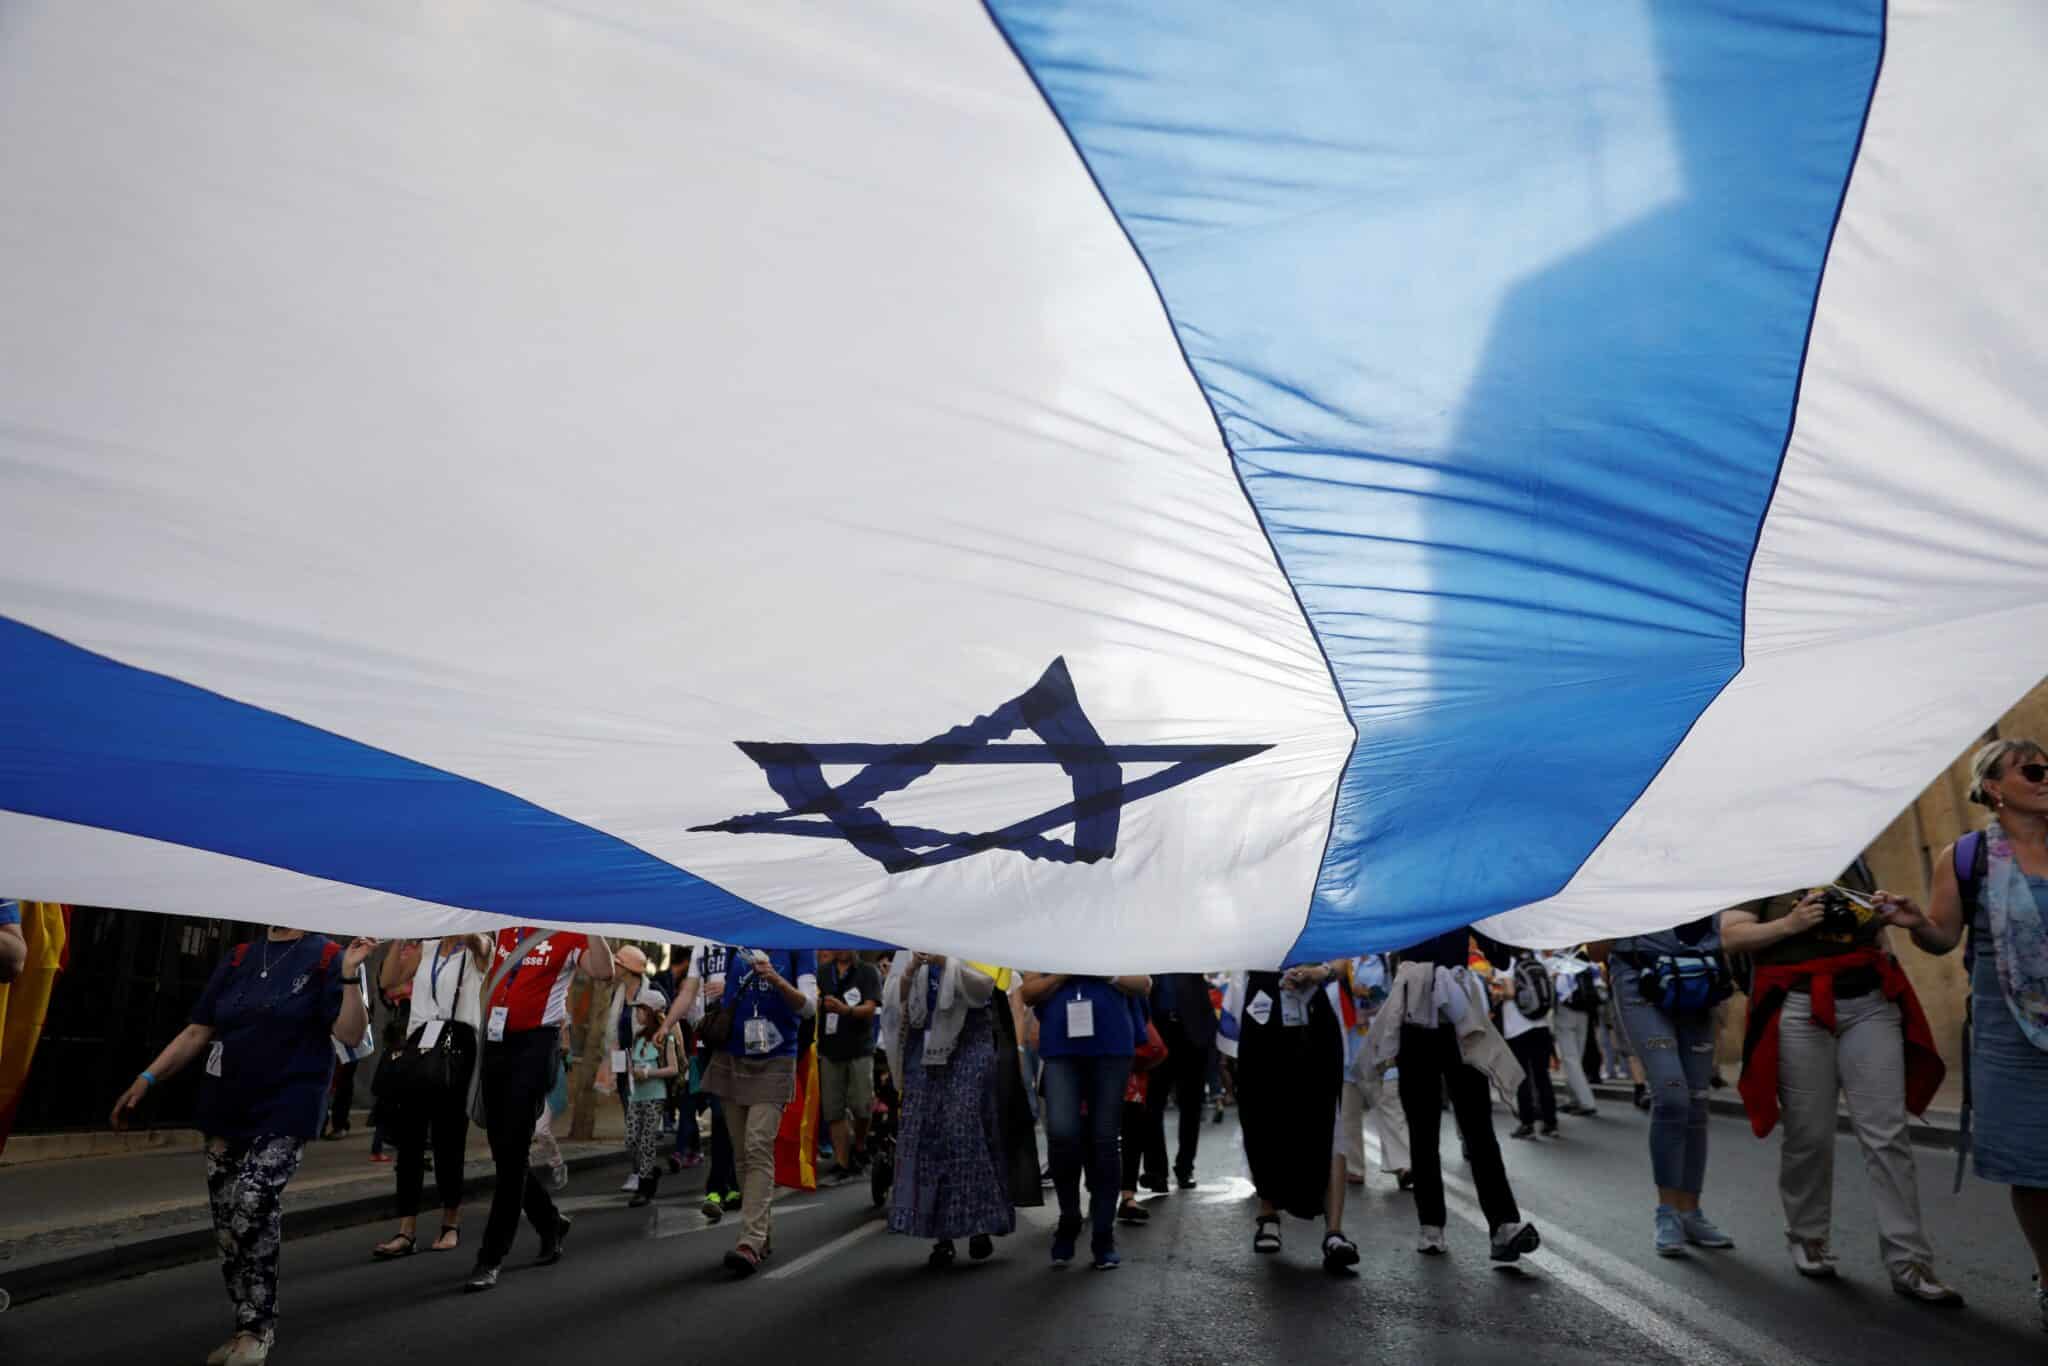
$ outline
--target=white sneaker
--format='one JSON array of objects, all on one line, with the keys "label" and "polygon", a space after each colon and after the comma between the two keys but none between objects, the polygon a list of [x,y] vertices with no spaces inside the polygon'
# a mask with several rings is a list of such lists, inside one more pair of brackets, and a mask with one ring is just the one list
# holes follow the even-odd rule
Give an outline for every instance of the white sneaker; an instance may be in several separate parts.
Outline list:
[{"label": "white sneaker", "polygon": [[1801,1239],[1788,1237],[1789,1250],[1796,1270],[1803,1276],[1820,1279],[1836,1277],[1837,1273],[1835,1258],[1825,1239]]},{"label": "white sneaker", "polygon": [[565,1162],[558,1161],[551,1165],[551,1178],[553,1190],[558,1193],[566,1190],[569,1183],[569,1172]]},{"label": "white sneaker", "polygon": [[640,1176],[636,1173],[628,1176],[620,1188],[621,1192],[628,1193],[637,1193],[640,1183]]},{"label": "white sneaker", "polygon": [[1926,1304],[1948,1307],[1961,1307],[1965,1299],[1959,1292],[1939,1281],[1928,1266],[1914,1261],[1905,1265],[1893,1274],[1892,1283],[1895,1291],[1901,1295]]},{"label": "white sneaker", "polygon": [[1418,1252],[1428,1255],[1442,1255],[1448,1252],[1445,1230],[1442,1226],[1422,1225],[1420,1231],[1417,1246]]},{"label": "white sneaker", "polygon": [[264,1366],[274,1342],[274,1331],[266,1330],[260,1337],[238,1336],[224,1360],[223,1366]]}]

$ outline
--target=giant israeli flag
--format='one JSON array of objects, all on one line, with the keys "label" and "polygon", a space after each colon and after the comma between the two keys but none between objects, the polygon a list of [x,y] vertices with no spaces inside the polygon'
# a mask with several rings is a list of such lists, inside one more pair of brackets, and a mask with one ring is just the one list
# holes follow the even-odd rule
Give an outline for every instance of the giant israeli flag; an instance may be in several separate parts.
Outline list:
[{"label": "giant israeli flag", "polygon": [[513,921],[632,928],[770,946],[901,942],[1050,970],[1215,968],[1395,946],[1473,919],[1534,944],[1654,927],[1831,874],[2048,664],[2048,126],[2039,112],[2048,12],[2037,0],[995,0],[991,1],[364,0],[355,4],[15,0],[0,11],[0,881],[7,894],[399,935]]}]

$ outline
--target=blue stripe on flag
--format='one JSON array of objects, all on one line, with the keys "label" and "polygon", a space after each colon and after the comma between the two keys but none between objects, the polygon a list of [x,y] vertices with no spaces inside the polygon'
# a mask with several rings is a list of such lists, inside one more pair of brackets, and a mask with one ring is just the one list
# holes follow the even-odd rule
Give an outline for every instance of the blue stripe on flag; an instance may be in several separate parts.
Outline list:
[{"label": "blue stripe on flag", "polygon": [[1373,0],[1248,7],[1225,0],[989,1],[990,12],[1051,103],[1153,277],[1258,513],[1323,645],[1360,736],[1336,803],[1331,841],[1295,959],[1394,947],[1558,892],[1643,790],[1740,665],[1747,571],[1787,441],[1819,279],[1882,57],[1883,0],[1733,0],[1709,6],[1618,0]]},{"label": "blue stripe on flag", "polygon": [[447,906],[491,912],[517,919],[646,925],[760,947],[876,947],[869,941],[823,931],[755,906],[627,842],[495,788],[90,652],[4,617],[0,620],[0,809],[157,839]]}]

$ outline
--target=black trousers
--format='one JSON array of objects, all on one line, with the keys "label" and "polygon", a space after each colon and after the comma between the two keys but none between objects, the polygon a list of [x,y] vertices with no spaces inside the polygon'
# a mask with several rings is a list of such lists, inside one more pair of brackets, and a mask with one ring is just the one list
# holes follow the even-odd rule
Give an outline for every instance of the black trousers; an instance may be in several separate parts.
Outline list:
[{"label": "black trousers", "polygon": [[1123,1189],[1133,1191],[1138,1188],[1140,1162],[1148,1131],[1154,1121],[1146,1104],[1127,1100],[1122,1104],[1121,1119],[1121,1141],[1119,1147]]},{"label": "black trousers", "polygon": [[558,1031],[550,1027],[508,1034],[501,1043],[484,1042],[481,1059],[481,1094],[496,1177],[493,1198],[477,1261],[485,1265],[500,1265],[512,1247],[522,1208],[533,1226],[546,1237],[554,1232],[560,1215],[543,1183],[529,1170],[528,1155],[535,1127],[551,1086],[558,1045]]},{"label": "black trousers", "polygon": [[468,1080],[466,1074],[459,1084],[450,1086],[432,1098],[415,1097],[382,1102],[385,1127],[396,1151],[397,1213],[400,1218],[416,1217],[420,1209],[425,1177],[425,1155],[431,1137],[437,1195],[442,1211],[458,1209],[462,1203],[464,1155],[471,1122],[468,1110]]},{"label": "black trousers", "polygon": [[1186,1034],[1181,1020],[1167,1015],[1155,1021],[1169,1054],[1150,1075],[1147,1102],[1148,1122],[1144,1151],[1144,1171],[1156,1183],[1165,1182],[1167,1171],[1164,1112],[1170,1096],[1178,1108],[1178,1144],[1172,1168],[1177,1177],[1192,1177],[1202,1128],[1206,1085],[1214,1047],[1195,1044]]},{"label": "black trousers", "polygon": [[1546,1128],[1555,1128],[1557,1123],[1556,1099],[1550,1071],[1550,1061],[1554,1048],[1552,1031],[1547,1027],[1535,1027],[1508,1041],[1511,1050],[1523,1068],[1525,1077],[1518,1091],[1517,1110],[1520,1121],[1525,1125],[1540,1122]]},{"label": "black trousers", "polygon": [[1447,1091],[1455,1117],[1468,1151],[1472,1177],[1484,1215],[1492,1228],[1520,1219],[1491,1120],[1489,1086],[1486,1076],[1463,1062],[1453,1029],[1446,1024],[1433,1029],[1404,1024],[1398,1057],[1399,1092],[1407,1117],[1411,1142],[1411,1174],[1419,1223],[1425,1226],[1444,1227],[1447,1216],[1439,1146],[1443,1097]]}]

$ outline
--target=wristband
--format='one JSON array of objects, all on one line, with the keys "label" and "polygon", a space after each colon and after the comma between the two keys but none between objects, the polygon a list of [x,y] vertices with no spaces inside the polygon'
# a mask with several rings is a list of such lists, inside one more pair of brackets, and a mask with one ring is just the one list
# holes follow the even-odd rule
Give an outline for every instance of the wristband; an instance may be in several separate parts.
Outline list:
[{"label": "wristband", "polygon": [[157,1079],[153,1072],[146,1069],[138,1073],[138,1079],[143,1080],[151,1089],[157,1083]]},{"label": "wristband", "polygon": [[352,977],[345,977],[341,979],[341,984],[346,985],[361,985],[363,977],[359,974]]}]

